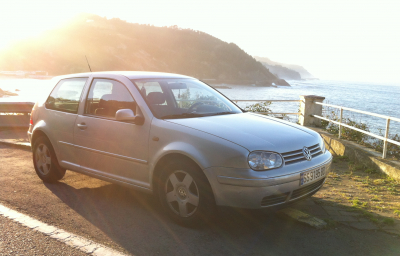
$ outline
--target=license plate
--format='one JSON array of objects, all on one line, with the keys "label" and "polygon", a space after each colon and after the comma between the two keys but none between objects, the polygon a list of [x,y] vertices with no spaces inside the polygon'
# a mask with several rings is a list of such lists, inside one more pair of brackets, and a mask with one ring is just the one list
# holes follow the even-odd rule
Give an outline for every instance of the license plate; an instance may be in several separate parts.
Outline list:
[{"label": "license plate", "polygon": [[307,184],[326,176],[326,167],[324,166],[325,167],[318,168],[310,171],[304,172],[300,174],[300,186]]}]

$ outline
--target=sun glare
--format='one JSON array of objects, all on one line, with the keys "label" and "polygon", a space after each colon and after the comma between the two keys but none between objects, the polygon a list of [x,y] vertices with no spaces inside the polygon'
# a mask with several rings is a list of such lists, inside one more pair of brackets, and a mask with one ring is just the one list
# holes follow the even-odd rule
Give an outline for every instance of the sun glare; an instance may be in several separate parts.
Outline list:
[{"label": "sun glare", "polygon": [[10,44],[23,39],[35,36],[45,31],[56,27],[65,22],[66,17],[57,13],[48,12],[39,5],[35,7],[30,5],[24,6],[25,5],[20,6],[20,1],[10,1],[8,5],[4,8],[0,9],[0,32],[2,36],[0,43],[0,48],[3,48]]},{"label": "sun glare", "polygon": [[362,78],[379,80],[383,78],[398,82],[395,66],[400,58],[400,53],[397,49],[400,44],[400,31],[397,27],[400,22],[400,2],[392,0],[374,1],[370,0],[362,1],[341,0],[335,1],[316,1],[312,0],[294,1],[251,1],[247,3],[240,1],[216,1],[206,0],[194,3],[181,0],[162,1],[154,0],[135,2],[122,0],[108,1],[80,1],[76,0],[64,1],[39,1],[7,1],[0,10],[0,49],[16,41],[37,35],[45,31],[61,25],[80,13],[91,13],[109,18],[119,18],[133,23],[150,24],[157,26],[167,26],[176,25],[180,27],[203,31],[224,41],[234,43],[251,55],[267,57],[275,61],[302,65],[318,77],[332,79],[349,79],[356,80]]}]

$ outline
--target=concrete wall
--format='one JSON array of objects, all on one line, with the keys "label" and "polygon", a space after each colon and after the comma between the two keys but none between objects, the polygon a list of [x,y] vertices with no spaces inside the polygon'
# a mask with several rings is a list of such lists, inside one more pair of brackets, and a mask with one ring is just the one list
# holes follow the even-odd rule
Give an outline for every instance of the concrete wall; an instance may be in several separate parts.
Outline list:
[{"label": "concrete wall", "polygon": [[22,127],[29,127],[30,117],[28,114],[24,114],[22,115],[0,115],[0,128],[9,127],[19,128]]},{"label": "concrete wall", "polygon": [[384,159],[381,157],[382,153],[363,146],[357,144],[353,142],[348,141],[336,138],[332,135],[321,129],[312,127],[307,127],[320,133],[324,139],[326,147],[333,155],[344,156],[348,156],[350,160],[354,161],[355,163],[363,165],[367,168],[382,172],[395,179],[400,181],[400,162],[391,160]]},{"label": "concrete wall", "polygon": [[[29,127],[30,118],[29,113],[31,113],[34,103],[28,102],[0,102],[0,126],[1,128],[8,127]],[[17,113],[18,115],[14,114]]]}]

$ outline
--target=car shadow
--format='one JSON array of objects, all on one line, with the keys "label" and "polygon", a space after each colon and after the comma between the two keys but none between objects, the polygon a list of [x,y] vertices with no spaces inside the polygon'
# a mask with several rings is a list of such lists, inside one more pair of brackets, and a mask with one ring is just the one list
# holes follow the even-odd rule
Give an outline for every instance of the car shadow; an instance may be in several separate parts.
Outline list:
[{"label": "car shadow", "polygon": [[129,252],[136,255],[145,255],[161,253],[179,255],[210,253],[210,248],[203,245],[208,244],[212,247],[217,247],[221,254],[243,254],[243,249],[256,242],[267,230],[272,231],[277,235],[289,232],[296,223],[278,218],[275,213],[228,208],[219,208],[215,216],[206,224],[192,228],[184,227],[175,223],[166,216],[158,202],[154,196],[117,185],[108,183],[102,186],[94,188],[81,188],[77,189],[65,182],[59,182],[55,184],[44,184],[48,189],[70,208],[103,232],[111,239]]},{"label": "car shadow", "polygon": [[[55,184],[44,184],[48,189],[70,208],[96,228],[104,233],[103,239],[93,239],[105,243],[110,239],[128,252],[135,255],[267,255],[330,255],[362,253],[366,255],[376,255],[382,246],[386,248],[394,248],[393,242],[383,235],[382,238],[372,234],[361,234],[358,230],[347,229],[338,229],[317,230],[288,218],[282,218],[274,212],[256,211],[228,208],[219,208],[217,213],[207,224],[194,228],[183,227],[175,223],[166,216],[155,198],[151,195],[143,193],[118,185],[101,182],[101,186],[76,188],[68,184],[69,180],[67,179]],[[96,179],[85,178],[86,184],[96,183]],[[97,238],[97,234],[92,232],[90,236]],[[363,244],[358,244],[361,238]],[[295,203],[292,207],[297,208]],[[310,207],[303,204],[303,207]]]}]

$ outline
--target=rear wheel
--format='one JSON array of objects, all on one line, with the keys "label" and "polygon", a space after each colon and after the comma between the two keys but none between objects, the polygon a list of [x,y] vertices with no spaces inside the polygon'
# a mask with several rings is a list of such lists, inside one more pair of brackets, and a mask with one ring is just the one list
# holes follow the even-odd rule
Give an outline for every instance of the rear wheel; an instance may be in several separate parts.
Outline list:
[{"label": "rear wheel", "polygon": [[181,224],[189,226],[197,225],[206,221],[208,221],[215,211],[215,200],[210,186],[207,179],[201,169],[197,166],[189,161],[178,161],[176,162],[172,162],[166,165],[162,173],[158,189],[159,198],[164,209],[172,219]]},{"label": "rear wheel", "polygon": [[45,182],[53,183],[63,178],[65,174],[66,170],[59,165],[53,148],[49,140],[45,137],[39,137],[35,142],[33,148],[33,161],[35,170],[40,179],[41,179]]}]

